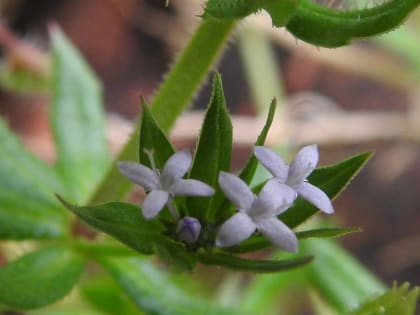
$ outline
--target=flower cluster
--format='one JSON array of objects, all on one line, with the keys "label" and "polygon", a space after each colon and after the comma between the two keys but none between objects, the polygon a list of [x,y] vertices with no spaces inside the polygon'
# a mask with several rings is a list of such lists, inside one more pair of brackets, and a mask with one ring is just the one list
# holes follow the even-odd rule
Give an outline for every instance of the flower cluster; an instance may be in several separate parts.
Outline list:
[{"label": "flower cluster", "polygon": [[[219,227],[215,241],[217,247],[229,247],[235,245],[251,236],[256,230],[277,247],[295,253],[298,249],[298,241],[294,232],[285,224],[279,220],[278,216],[289,208],[294,202],[298,195],[305,199],[327,214],[333,213],[334,209],[327,195],[319,188],[309,183],[306,179],[315,168],[318,162],[318,150],[316,145],[310,145],[301,149],[288,166],[275,152],[265,147],[260,146],[254,147],[254,154],[261,164],[274,176],[267,181],[257,196],[252,191],[249,186],[237,176],[226,172],[219,172],[218,182],[221,189],[229,200],[235,205],[237,212]],[[177,152],[168,159],[161,172],[156,168],[153,158],[152,152],[147,151],[152,169],[138,163],[128,162],[119,162],[117,166],[120,172],[132,181],[143,187],[148,193],[142,205],[143,216],[147,219],[153,219],[166,205],[173,217],[178,222],[176,231],[179,240],[189,243],[195,243],[201,234],[201,225],[198,219],[191,217],[180,218],[173,201],[174,196],[212,196],[216,190],[200,180],[182,178],[191,166],[192,160],[191,154],[187,150]]]}]

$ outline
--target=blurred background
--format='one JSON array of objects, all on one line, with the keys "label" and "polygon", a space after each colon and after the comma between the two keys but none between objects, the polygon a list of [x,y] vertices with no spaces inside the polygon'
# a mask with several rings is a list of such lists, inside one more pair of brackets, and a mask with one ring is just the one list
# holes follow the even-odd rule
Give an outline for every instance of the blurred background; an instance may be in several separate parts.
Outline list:
[{"label": "blurred background", "polygon": [[[349,187],[334,203],[337,213],[335,219],[341,226],[360,226],[363,232],[344,237],[339,241],[362,262],[389,285],[395,280],[399,282],[409,281],[414,285],[420,285],[420,207],[419,203],[420,183],[420,11],[416,10],[404,26],[395,31],[372,40],[357,41],[348,47],[335,49],[318,48],[298,41],[284,30],[271,28],[270,19],[262,13],[248,19],[241,24],[216,68],[222,75],[228,105],[233,116],[235,149],[232,169],[239,169],[249,154],[271,98],[276,95],[280,106],[273,129],[268,139],[268,145],[294,150],[304,144],[318,143],[320,147],[321,165],[337,162],[353,154],[365,151],[376,152],[373,158]],[[203,4],[195,0],[172,0],[167,8],[164,0],[77,0],[45,1],[1,0],[0,40],[2,64],[0,70],[0,114],[35,154],[51,162],[55,157],[48,124],[48,88],[50,60],[48,38],[48,25],[58,24],[80,50],[103,83],[105,104],[108,115],[108,139],[114,153],[122,146],[140,112],[139,101],[140,94],[150,99],[177,53],[183,46],[198,24]],[[193,109],[183,115],[171,135],[178,147],[194,147],[203,111],[210,97],[210,85],[207,81],[194,100]],[[329,5],[338,6],[343,4],[331,0]]]}]

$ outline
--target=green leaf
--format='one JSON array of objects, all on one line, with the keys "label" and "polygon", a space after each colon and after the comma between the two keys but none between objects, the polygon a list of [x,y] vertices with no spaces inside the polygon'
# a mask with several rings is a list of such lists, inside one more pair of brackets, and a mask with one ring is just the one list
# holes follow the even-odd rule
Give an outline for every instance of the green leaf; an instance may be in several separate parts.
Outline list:
[{"label": "green leaf", "polygon": [[309,279],[312,285],[321,292],[326,301],[337,309],[340,315],[355,308],[372,296],[383,293],[386,289],[384,285],[379,280],[354,258],[342,248],[330,240],[316,239],[311,239],[300,242],[300,250],[303,255],[315,255],[316,259],[307,269]]},{"label": "green leaf", "polygon": [[0,169],[0,238],[7,239],[23,239],[58,238],[67,235],[68,216],[54,197],[54,192],[63,193],[64,189],[59,179],[51,168],[36,158],[25,149],[14,135],[6,127],[2,119],[0,119],[0,154],[1,158]]},{"label": "green leaf", "polygon": [[[274,116],[276,109],[277,103],[276,99],[273,99],[270,104],[266,120],[263,128],[258,136],[257,141],[255,141],[255,146],[263,145],[273,122]],[[258,161],[253,152],[251,154],[243,169],[239,174],[239,176],[245,183],[250,184],[254,177],[258,165]],[[219,221],[223,221],[227,219],[234,211],[234,207],[228,198],[224,197],[223,201],[217,210],[217,212],[214,216]]]},{"label": "green leaf", "polygon": [[53,95],[50,113],[52,129],[57,151],[57,157],[56,166],[58,171],[63,178],[71,195],[72,200],[76,202],[85,202],[101,179],[109,164],[110,157],[107,147],[105,135],[104,113],[102,107],[102,93],[100,85],[86,63],[77,51],[58,28],[53,28],[51,33],[53,50]]},{"label": "green leaf", "polygon": [[[306,270],[309,268],[298,268],[285,272],[274,274],[259,274],[251,278],[247,286],[242,290],[241,305],[244,309],[256,314],[278,314],[279,310],[279,306],[283,303],[287,303],[288,298],[292,296],[298,300],[301,296],[301,295],[296,296],[296,291],[301,291],[303,296],[307,294],[307,281]],[[280,251],[276,251],[270,255],[270,259],[276,259],[292,257],[293,254],[286,254]]]},{"label": "green leaf", "polygon": [[139,258],[122,259],[108,258],[103,257],[100,261],[102,265],[125,291],[128,295],[145,313],[153,315],[196,315],[200,314],[211,315],[246,315],[245,312],[223,307],[202,299],[186,292],[176,285],[167,274],[153,265],[149,262]]},{"label": "green leaf", "polygon": [[[259,146],[264,145],[267,136],[270,128],[272,124],[277,104],[276,99],[273,99],[270,105],[265,124],[256,141],[254,146]],[[242,180],[248,184],[250,184],[254,176],[258,164],[258,160],[252,152],[245,166],[241,172],[240,172],[239,176]]]},{"label": "green leaf", "polygon": [[40,307],[54,302],[60,299],[69,293],[81,274],[84,268],[84,259],[76,253],[67,248],[57,246],[53,247],[44,248],[26,255],[11,263],[5,266],[0,268],[0,302],[10,307],[20,309],[27,309]]},{"label": "green leaf", "polygon": [[[357,174],[369,159],[372,153],[364,153],[352,157],[332,166],[318,168],[308,177],[308,181],[322,190],[333,200],[347,185]],[[317,213],[318,209],[303,199],[299,197],[291,208],[281,215],[280,219],[290,227],[293,228],[297,226],[316,213]]]},{"label": "green leaf", "polygon": [[278,272],[287,270],[305,265],[312,261],[313,257],[312,256],[300,257],[284,260],[271,260],[251,259],[247,259],[236,256],[231,255],[222,253],[201,253],[199,256],[199,261],[206,265],[212,265],[221,266],[237,271],[248,272],[263,273]]},{"label": "green leaf", "polygon": [[361,232],[361,229],[357,227],[353,227],[351,228],[322,228],[296,232],[296,236],[300,239],[313,238],[327,238],[343,236],[347,234],[358,232]]},{"label": "green leaf", "polygon": [[186,251],[186,247],[183,243],[171,240],[167,238],[160,242],[156,241],[155,251],[159,258],[166,262],[171,270],[175,272],[192,271],[195,266],[197,261],[197,257],[193,254]]},{"label": "green leaf", "polygon": [[137,307],[128,298],[123,290],[108,276],[96,276],[83,283],[81,287],[81,295],[90,304],[97,309],[108,315],[135,315],[139,314]]},{"label": "green leaf", "polygon": [[161,170],[168,159],[173,155],[175,151],[165,133],[160,127],[152,115],[147,105],[143,99],[142,102],[142,108],[143,110],[142,115],[140,135],[139,146],[139,159],[140,163],[147,166],[152,167],[148,156],[145,151],[146,150],[153,151],[153,157],[157,168]]},{"label": "green leaf", "polygon": [[411,289],[409,283],[405,283],[399,287],[395,284],[388,291],[381,295],[372,299],[369,299],[355,310],[349,313],[349,315],[379,315],[383,314],[388,315],[414,315],[416,310],[416,303],[418,299],[420,291],[419,286]]},{"label": "green leaf", "polygon": [[163,226],[156,220],[145,220],[141,214],[141,209],[137,206],[131,204],[119,202],[114,202],[91,206],[78,207],[68,203],[59,197],[64,206],[66,207],[82,220],[91,226],[110,235],[130,247],[144,254],[153,254],[155,244],[159,244],[165,241],[167,238],[161,234],[163,230]]},{"label": "green leaf", "polygon": [[216,188],[216,194],[209,198],[204,198],[192,197],[188,198],[188,202],[189,214],[199,219],[204,220],[210,218],[214,215],[211,211],[216,209],[224,198],[224,195],[218,186],[218,176],[220,171],[228,171],[230,167],[231,154],[232,148],[232,126],[229,114],[226,107],[226,103],[223,91],[222,82],[219,74],[214,75],[213,94],[204,119],[200,135],[195,152],[193,163],[189,176],[191,178],[200,180]]},{"label": "green leaf", "polygon": [[[187,108],[213,64],[217,61],[225,46],[225,44],[236,24],[236,21],[205,20],[203,19],[183,51],[178,57],[165,77],[165,80],[157,91],[153,99],[150,110],[164,131],[168,132],[182,112]],[[128,182],[121,179],[116,168],[112,168],[96,191],[90,203],[98,203],[110,200],[116,200],[122,198],[128,191],[131,186]],[[116,159],[120,161],[127,160],[134,160],[138,154],[138,140],[137,136],[132,136]],[[138,123],[135,130],[140,130]]]},{"label": "green leaf", "polygon": [[[296,232],[297,239],[316,238],[326,238],[337,237],[356,232],[361,232],[360,228],[355,227],[351,228],[322,228]],[[244,241],[239,245],[224,249],[231,253],[247,253],[265,249],[272,247],[272,244],[263,237],[261,236],[254,236]]]},{"label": "green leaf", "polygon": [[389,31],[399,26],[416,7],[420,4],[420,0],[398,0],[382,1],[371,7],[362,9],[345,11],[333,8],[329,8],[308,0],[301,0],[300,3],[286,26],[288,31],[300,39],[318,46],[328,47],[332,48],[346,45],[356,38],[368,37],[378,35]]}]

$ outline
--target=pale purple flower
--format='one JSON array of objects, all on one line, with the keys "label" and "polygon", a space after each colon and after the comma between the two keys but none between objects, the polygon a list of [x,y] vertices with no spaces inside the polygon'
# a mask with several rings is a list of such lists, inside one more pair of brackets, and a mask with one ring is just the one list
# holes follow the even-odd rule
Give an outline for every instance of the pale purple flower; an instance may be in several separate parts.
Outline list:
[{"label": "pale purple flower", "polygon": [[276,246],[287,251],[296,252],[298,249],[298,242],[295,233],[286,225],[277,218],[277,216],[287,210],[294,201],[296,194],[291,188],[273,179],[267,182],[257,197],[246,184],[238,176],[224,172],[220,172],[219,177],[219,185],[227,197],[237,208],[238,212],[225,222],[220,228],[216,237],[216,246],[221,247],[230,247],[248,238],[257,230],[272,243]]},{"label": "pale purple flower", "polygon": [[149,156],[152,167],[151,169],[141,164],[132,162],[118,162],[117,166],[121,174],[122,174],[135,183],[143,187],[148,193],[142,205],[143,214],[146,219],[150,219],[156,216],[163,208],[166,203],[175,219],[179,219],[172,201],[173,196],[210,196],[214,194],[214,189],[208,185],[198,180],[190,179],[181,179],[191,166],[192,158],[189,150],[183,150],[175,153],[167,160],[161,172],[155,167],[154,161],[152,156],[152,152],[148,151],[146,152]]},{"label": "pale purple flower", "polygon": [[309,183],[306,179],[315,168],[318,162],[319,157],[318,153],[317,144],[304,146],[296,155],[289,167],[274,151],[262,146],[258,146],[254,148],[254,154],[260,162],[273,176],[279,183],[287,185],[296,191],[297,194],[311,203],[325,213],[330,214],[334,212],[334,210],[330,200],[326,194],[319,188]]},{"label": "pale purple flower", "polygon": [[178,221],[176,232],[177,236],[179,240],[184,241],[188,243],[195,243],[199,236],[201,231],[201,225],[198,219],[191,217],[187,216]]}]

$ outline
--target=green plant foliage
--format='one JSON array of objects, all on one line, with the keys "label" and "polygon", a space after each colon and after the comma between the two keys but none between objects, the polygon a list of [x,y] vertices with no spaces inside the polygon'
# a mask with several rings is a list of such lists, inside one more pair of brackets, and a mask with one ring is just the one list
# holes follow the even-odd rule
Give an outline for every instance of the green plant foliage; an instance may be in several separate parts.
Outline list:
[{"label": "green plant foliage", "polygon": [[0,302],[12,308],[21,309],[28,309],[40,307],[54,302],[60,299],[68,293],[74,285],[83,271],[84,265],[84,259],[76,253],[64,247],[55,246],[41,249],[35,252],[28,254],[5,266],[0,268]]},{"label": "green plant foliage", "polygon": [[[232,145],[232,126],[229,114],[227,110],[221,79],[219,74],[214,75],[213,94],[206,113],[197,145],[192,166],[189,175],[190,178],[197,179],[206,183],[213,187],[218,187],[218,179],[219,171],[228,171],[230,168]],[[217,188],[215,195],[210,198],[188,198],[189,213],[196,218],[203,219],[213,218],[214,214],[211,210],[216,208],[224,198],[223,192]]]},{"label": "green plant foliage", "polygon": [[[331,166],[318,168],[308,177],[310,183],[318,187],[326,193],[330,199],[334,199],[358,173],[369,159],[371,155],[370,153],[364,153],[352,157],[341,162]],[[297,226],[302,223],[318,211],[318,209],[306,201],[301,198],[298,198],[292,207],[280,216],[280,219],[290,227],[292,228]]]},{"label": "green plant foliage", "polygon": [[139,142],[139,162],[151,168],[150,160],[146,152],[152,150],[153,152],[153,157],[157,168],[161,170],[166,162],[169,158],[175,151],[163,130],[160,127],[154,118],[150,111],[148,106],[144,100],[142,100],[142,107],[143,111],[142,114],[140,135]]},{"label": "green plant foliage", "polygon": [[102,93],[100,85],[88,66],[77,51],[58,28],[53,28],[52,32],[53,62],[53,98],[50,112],[51,124],[57,151],[57,159],[56,164],[58,172],[62,176],[73,202],[85,202],[101,179],[109,164],[110,156],[107,147],[105,136],[104,114],[102,107]]},{"label": "green plant foliage", "polygon": [[355,310],[349,313],[349,315],[414,315],[415,313],[416,303],[418,299],[420,291],[419,286],[411,289],[409,283],[405,283],[398,287],[395,283],[393,287],[383,294],[373,299],[369,299]]},{"label": "green plant foliage", "polygon": [[325,47],[337,47],[346,45],[356,38],[369,37],[387,32],[399,26],[416,7],[420,4],[420,0],[395,0],[385,1],[372,7],[348,11],[326,7],[310,0],[289,0],[285,1],[267,0],[209,0],[206,4],[204,18],[209,17],[221,19],[238,19],[243,18],[262,9],[266,10],[271,15],[273,26],[277,27],[286,26],[287,30],[300,39],[315,45]]},{"label": "green plant foliage", "polygon": [[0,239],[27,239],[50,238],[60,238],[67,234],[68,217],[53,195],[54,191],[63,193],[63,188],[59,178],[50,167],[37,159],[22,146],[18,140],[8,129],[2,119],[0,119],[0,154],[1,158],[0,167]]},{"label": "green plant foliage", "polygon": [[109,203],[92,206],[79,207],[71,205],[62,199],[60,199],[64,205],[82,220],[95,228],[108,234],[141,253],[146,254],[152,254],[154,251],[154,244],[165,237],[161,234],[164,229],[163,225],[156,220],[146,221],[141,214],[141,209],[137,206],[130,204],[118,202]]},{"label": "green plant foliage", "polygon": [[361,232],[361,229],[356,227],[352,227],[354,228],[322,228],[303,231],[297,232],[296,234],[299,239],[314,238],[329,238],[343,236],[347,234],[358,232]]},{"label": "green plant foliage", "polygon": [[[225,21],[210,19],[202,20],[202,21],[189,42],[172,67],[165,77],[165,80],[159,88],[151,104],[150,109],[162,129],[166,132],[171,128],[176,120],[188,106],[191,100],[198,90],[202,82],[206,77],[210,68],[217,60],[223,50],[232,30],[237,23],[234,21]],[[91,200],[92,204],[112,200],[118,200],[124,196],[129,190],[131,186],[125,180],[121,179],[116,168],[112,168],[96,191]],[[122,161],[136,159],[138,148],[137,136],[131,138],[118,156],[117,160]],[[136,130],[140,129],[137,124]]]},{"label": "green plant foliage", "polygon": [[285,260],[271,260],[251,259],[247,259],[219,252],[220,253],[208,253],[204,252],[199,254],[199,261],[206,265],[213,265],[222,266],[237,271],[261,273],[279,272],[303,266],[312,261],[313,257],[311,256],[293,258]]},{"label": "green plant foliage", "polygon": [[155,245],[155,249],[156,255],[164,261],[167,265],[171,271],[175,272],[192,271],[197,263],[197,259],[196,255],[192,252],[186,251],[185,244],[171,239],[164,239]]},{"label": "green plant foliage", "polygon": [[[176,271],[190,270],[195,266],[196,259],[186,251],[184,244],[176,241],[172,238],[165,235],[165,227],[157,220],[145,220],[141,214],[141,209],[137,206],[127,203],[115,202],[91,206],[79,207],[71,205],[61,198],[60,199],[63,205],[85,222],[97,229],[108,234],[142,254],[156,254],[166,262]],[[91,254],[95,255],[94,250]]]},{"label": "green plant foliage", "polygon": [[[270,104],[269,109],[266,120],[264,126],[259,135],[254,145],[256,146],[260,146],[264,145],[268,133],[273,121],[277,103],[276,99],[273,99]],[[250,184],[254,176],[258,164],[258,160],[252,152],[245,166],[240,173],[239,176],[245,183]]]},{"label": "green plant foliage", "polygon": [[283,26],[290,18],[299,3],[299,0],[285,0],[281,1],[273,0],[210,0],[206,2],[204,18],[209,18],[207,17],[222,19],[238,19],[243,18],[262,9],[267,10],[271,16],[273,25],[278,27]]},{"label": "green plant foliage", "polygon": [[139,311],[132,301],[128,299],[123,290],[109,277],[104,275],[105,276],[98,276],[90,279],[83,283],[80,290],[83,298],[91,305],[105,314],[110,315],[138,315]]},{"label": "green plant foliage", "polygon": [[[297,232],[296,231],[296,235],[299,239],[314,238],[327,238],[343,236],[347,234],[356,232],[360,232],[360,228],[321,228],[319,229],[315,229]],[[269,248],[273,245],[264,238],[260,236],[255,236],[243,242],[239,245],[224,249],[231,253],[247,253]]]},{"label": "green plant foliage", "polygon": [[309,255],[316,255],[314,262],[308,266],[307,271],[309,279],[315,288],[321,292],[326,301],[336,309],[340,314],[344,314],[356,308],[364,302],[368,298],[382,293],[386,291],[386,287],[348,253],[333,242],[328,240],[314,239],[301,242],[300,247],[302,254]]},{"label": "green plant foliage", "polygon": [[287,30],[298,38],[315,45],[325,47],[337,47],[347,45],[355,38],[368,37],[384,33],[389,31],[399,26],[416,7],[420,4],[420,0],[395,0],[385,1],[370,8],[347,11],[343,11],[322,6],[310,0],[301,0],[299,5],[290,20],[286,26]]},{"label": "green plant foliage", "polygon": [[199,297],[189,294],[173,283],[168,275],[163,272],[149,262],[139,258],[116,259],[114,258],[104,258],[100,260],[102,265],[125,291],[128,295],[145,313],[153,315],[195,315],[199,314],[208,315],[247,315],[247,313],[229,308],[220,307]]},{"label": "green plant foliage", "polygon": [[211,17],[223,19],[236,19],[243,18],[261,9],[265,1],[266,0],[210,0],[206,2],[204,17]]},{"label": "green plant foliage", "polygon": [[[250,279],[249,283],[242,291],[241,300],[240,304],[242,308],[255,314],[265,314],[274,315],[278,314],[279,306],[282,302],[287,303],[288,296],[294,296],[292,297],[299,300],[300,296],[290,295],[291,289],[299,288],[304,291],[305,286],[307,279],[306,272],[308,268],[296,268],[287,272],[271,274],[265,274],[257,275]],[[276,251],[271,255],[270,259],[289,259],[294,254],[285,254],[284,252]],[[301,292],[305,295],[307,292]]]},{"label": "green plant foliage", "polygon": [[272,21],[273,26],[280,27],[286,25],[293,16],[300,3],[301,0],[285,0],[281,1],[271,0],[266,0],[263,8],[270,14]]}]

